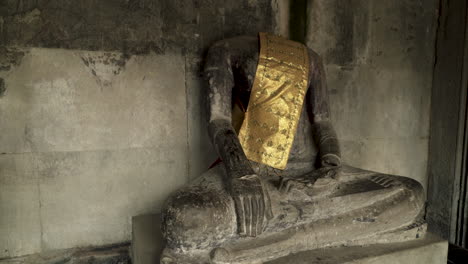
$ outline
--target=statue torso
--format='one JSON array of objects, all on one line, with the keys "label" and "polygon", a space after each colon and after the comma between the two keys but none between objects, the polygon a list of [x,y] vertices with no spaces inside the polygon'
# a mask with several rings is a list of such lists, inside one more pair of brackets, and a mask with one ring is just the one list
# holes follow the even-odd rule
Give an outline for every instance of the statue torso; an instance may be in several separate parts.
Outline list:
[{"label": "statue torso", "polygon": [[[247,108],[257,68],[259,52],[259,42],[257,37],[238,37],[227,41],[228,49],[230,52],[230,63],[234,78],[235,85],[233,89],[233,103],[238,99],[247,110]],[[305,96],[300,118],[289,157],[286,170],[296,167],[301,167],[305,166],[310,167],[315,161],[317,153],[317,149],[313,140],[311,124],[309,120],[307,108],[309,102]]]}]

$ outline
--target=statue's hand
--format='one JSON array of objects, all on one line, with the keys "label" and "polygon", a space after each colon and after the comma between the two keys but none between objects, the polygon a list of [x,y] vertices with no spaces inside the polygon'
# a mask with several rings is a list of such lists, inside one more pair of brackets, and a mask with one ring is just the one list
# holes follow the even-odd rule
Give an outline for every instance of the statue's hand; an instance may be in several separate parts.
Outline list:
[{"label": "statue's hand", "polygon": [[341,165],[341,159],[338,155],[334,154],[327,154],[321,157],[321,163],[322,167],[340,167]]},{"label": "statue's hand", "polygon": [[263,185],[261,180],[257,175],[253,174],[231,179],[230,180],[230,190],[232,197],[234,200],[237,217],[238,229],[239,236],[249,236],[254,237],[261,234],[269,219],[273,218],[269,196],[266,189]]},{"label": "statue's hand", "polygon": [[330,185],[330,184],[338,182],[341,169],[341,166],[333,166],[329,167],[323,167],[313,171],[300,177],[294,177],[296,178],[288,177],[280,177],[279,190],[282,192],[289,192],[294,186],[298,186],[312,188],[322,188]]}]

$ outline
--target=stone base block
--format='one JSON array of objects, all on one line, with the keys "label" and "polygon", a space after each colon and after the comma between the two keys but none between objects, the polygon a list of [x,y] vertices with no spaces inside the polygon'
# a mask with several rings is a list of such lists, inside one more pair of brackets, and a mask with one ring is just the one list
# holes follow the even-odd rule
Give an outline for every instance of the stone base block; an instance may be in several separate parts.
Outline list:
[{"label": "stone base block", "polygon": [[[297,253],[266,263],[267,264],[367,264],[375,263],[384,264],[443,264],[447,263],[448,242],[434,235],[428,233],[424,238],[402,243],[380,244],[365,246],[359,246],[319,249]],[[160,214],[147,215],[137,216],[132,219],[133,229],[132,254],[133,264],[155,264],[159,263],[159,259],[163,248],[160,227]]]},{"label": "stone base block", "polygon": [[428,233],[424,238],[412,241],[400,243],[380,244],[365,246],[344,247],[334,248],[320,249],[302,252],[278,259],[274,261],[268,262],[268,264],[285,264],[289,263],[300,264],[373,264],[377,263],[382,264],[447,264],[448,242],[432,234]]},{"label": "stone base block", "polygon": [[160,214],[151,214],[145,215],[136,216],[132,218],[132,233],[131,258],[133,264],[159,264],[160,256],[163,249],[162,236],[160,229],[161,219]]}]

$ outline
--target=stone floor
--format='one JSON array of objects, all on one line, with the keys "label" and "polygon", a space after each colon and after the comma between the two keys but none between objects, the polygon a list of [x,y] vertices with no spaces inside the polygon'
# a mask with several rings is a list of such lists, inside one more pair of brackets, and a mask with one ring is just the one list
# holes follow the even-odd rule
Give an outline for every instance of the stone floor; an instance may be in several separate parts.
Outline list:
[{"label": "stone floor", "polygon": [[130,243],[123,243],[125,244],[111,245],[104,247],[82,248],[50,251],[45,253],[35,254],[14,258],[4,259],[0,259],[0,264],[131,264],[131,260],[129,254],[129,247]]},{"label": "stone floor", "polygon": [[[447,256],[448,242],[434,235],[428,234],[425,238],[403,243],[384,244],[367,246],[345,247],[314,250],[291,255],[264,264],[266,264],[356,264],[369,264],[373,263],[386,264],[445,264],[447,261]],[[132,222],[133,228],[132,254],[133,264],[151,264],[158,263],[160,253],[162,249],[161,234],[159,230],[160,215],[141,215],[133,218]]]},{"label": "stone floor", "polygon": [[[414,264],[463,264],[468,263],[468,250],[451,245],[447,263],[447,242],[430,234],[424,239],[408,242],[383,245],[375,245],[363,247],[332,248],[298,253],[267,263],[268,264],[311,264],[368,264],[372,263],[389,264],[409,263]],[[127,243],[96,248],[83,248],[53,251],[21,257],[8,259],[0,259],[0,264],[132,264],[159,264],[159,254],[162,248],[159,229],[158,215],[146,215],[133,218],[133,244]]]},{"label": "stone floor", "polygon": [[447,241],[443,240],[429,233],[425,238],[403,243],[380,244],[376,245],[347,247],[313,250],[290,255],[265,264],[286,264],[288,263],[301,264],[372,264],[376,263],[383,264],[445,264],[447,259],[447,251],[448,245]]}]

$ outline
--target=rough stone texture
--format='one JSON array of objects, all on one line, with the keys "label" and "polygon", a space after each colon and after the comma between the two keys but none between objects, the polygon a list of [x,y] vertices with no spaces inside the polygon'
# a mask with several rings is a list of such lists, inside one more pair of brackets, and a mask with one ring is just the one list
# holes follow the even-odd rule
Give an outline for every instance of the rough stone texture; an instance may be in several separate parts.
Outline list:
[{"label": "rough stone texture", "polygon": [[[434,235],[428,234],[425,239],[401,243],[383,245],[379,245],[348,247],[341,247],[308,251],[295,254],[273,261],[267,263],[272,264],[287,264],[291,263],[300,264],[331,264],[358,263],[362,264],[373,263],[393,263],[438,264],[446,263],[448,245],[446,241],[442,240]],[[133,226],[134,234],[132,244],[132,260],[134,264],[149,264],[158,263],[153,260],[159,259],[161,254],[160,247],[162,238],[160,232],[154,228],[154,225],[160,221],[160,214],[138,216],[133,219]],[[147,245],[153,245],[153,247],[147,247]]]},{"label": "rough stone texture", "polygon": [[34,254],[22,257],[6,259],[0,259],[0,264],[131,264],[129,253],[129,246],[127,242],[123,244],[115,244],[104,247],[83,248],[60,250],[54,250],[39,254]]},{"label": "rough stone texture", "polygon": [[187,103],[188,126],[189,132],[189,175],[191,179],[195,178],[208,169],[208,167],[216,161],[218,157],[210,141],[208,134],[208,130],[206,126],[206,104],[204,95],[206,91],[206,82],[201,76],[200,69],[201,63],[201,59],[196,56],[189,56],[186,61],[186,73]]},{"label": "rough stone texture", "polygon": [[356,0],[351,1],[329,0],[310,1],[307,44],[323,56],[328,73],[332,119],[342,143],[343,157],[344,161],[354,166],[387,173],[407,176],[419,180],[426,188],[427,182],[427,166],[432,68],[434,60],[435,28],[437,19],[437,0],[417,1],[413,0],[403,1],[378,1]]},{"label": "rough stone texture", "polygon": [[130,240],[130,220],[133,215],[160,210],[161,203],[172,191],[186,182],[188,169],[186,99],[184,58],[179,55],[161,55],[131,56],[125,60],[125,66],[121,66],[121,54],[43,49],[27,50],[21,64],[1,73],[9,93],[0,99],[0,143],[1,181],[0,257],[5,257],[29,254],[44,250],[116,243]]},{"label": "rough stone texture", "polygon": [[0,155],[0,257],[20,255],[27,253],[37,252],[41,250],[41,227],[40,208],[39,189],[32,164],[32,155]]},{"label": "rough stone texture", "polygon": [[181,145],[180,137],[187,138],[184,129],[186,121],[185,104],[184,61],[182,56],[176,55],[133,57],[124,61],[126,70],[122,72],[121,61],[112,61],[121,55],[109,53],[75,52],[62,50],[32,49],[23,59],[22,64],[5,74],[6,87],[10,87],[8,96],[3,98],[0,107],[0,118],[3,124],[0,129],[0,144],[1,152],[12,153],[36,152],[103,150],[129,148],[156,147],[162,144],[176,148]]},{"label": "rough stone texture", "polygon": [[170,1],[164,0],[84,0],[77,2],[73,0],[5,0],[0,3],[0,40],[3,45],[13,45],[39,47],[48,47],[93,50],[118,50],[130,53],[145,53],[149,51],[160,53],[179,47],[183,47],[190,51],[200,51],[207,47],[212,41],[224,37],[272,29],[274,18],[270,1],[264,0],[243,0],[239,1],[209,0]]},{"label": "rough stone texture", "polygon": [[154,264],[159,263],[161,253],[163,249],[163,241],[160,227],[161,223],[161,214],[148,214],[146,215],[140,215],[132,218],[132,234],[131,255],[133,264]]},{"label": "rough stone texture", "polygon": [[[422,223],[420,218],[424,210],[424,190],[417,181],[407,178],[380,174],[348,167],[344,167],[339,181],[317,184],[311,186],[298,183],[288,191],[281,191],[277,183],[279,178],[274,174],[266,174],[268,167],[255,172],[264,180],[264,185],[270,197],[273,218],[269,220],[261,234],[255,231],[256,236],[245,236],[236,227],[237,222],[233,199],[223,187],[223,180],[229,176],[224,175],[225,171],[222,164],[212,169],[190,184],[172,195],[163,209],[162,233],[166,242],[161,262],[167,264],[178,263],[182,264],[197,263],[229,263],[246,264],[261,263],[301,251],[334,246],[348,246],[398,242],[421,238],[425,233],[426,225]],[[248,209],[247,217],[253,215],[254,209]],[[312,174],[305,174],[304,178],[314,178]],[[245,204],[251,201],[244,198]],[[295,175],[287,175],[293,179]]]},{"label": "rough stone texture", "polygon": [[467,105],[467,78],[468,48],[466,36],[467,25],[467,1],[452,1],[440,0],[440,14],[437,38],[436,62],[434,66],[434,81],[433,81],[430,137],[429,175],[428,210],[427,217],[431,230],[435,233],[455,244],[466,247],[466,202],[466,168],[464,174],[462,169],[466,167],[466,127],[463,123],[468,121],[466,109]]},{"label": "rough stone texture", "polygon": [[429,234],[426,238],[409,242],[389,244],[387,245],[373,245],[361,247],[335,248],[298,253],[278,260],[266,263],[267,264],[287,264],[291,263],[298,264],[372,264],[376,263],[383,264],[443,264],[447,263],[448,242],[436,236]]},{"label": "rough stone texture", "polygon": [[130,216],[147,212],[158,211],[162,202],[171,192],[182,184],[186,178],[186,165],[182,161],[187,159],[184,149],[172,151],[168,145],[154,148],[133,149],[110,151],[58,153],[48,153],[38,156],[37,165],[41,191],[41,219],[43,227],[42,243],[43,249],[69,248],[89,245],[91,240],[94,245],[103,245],[123,241],[128,241],[130,237]]}]

